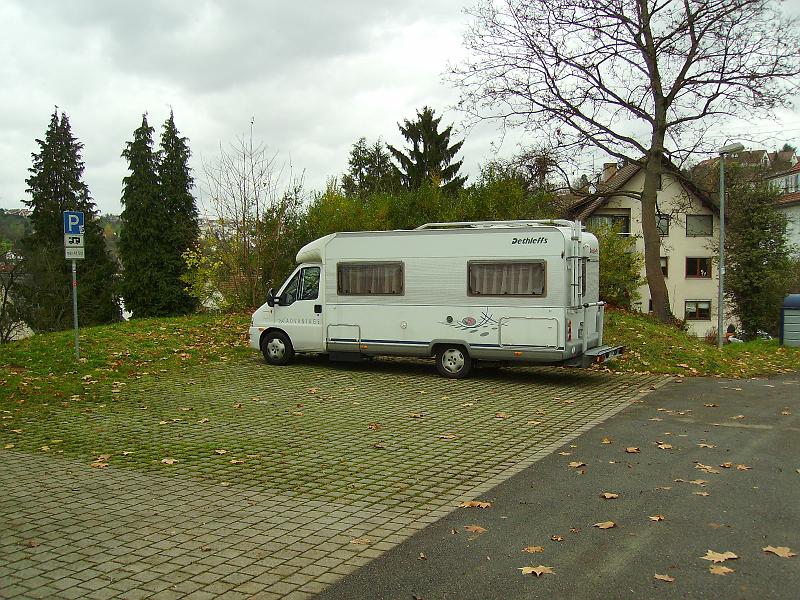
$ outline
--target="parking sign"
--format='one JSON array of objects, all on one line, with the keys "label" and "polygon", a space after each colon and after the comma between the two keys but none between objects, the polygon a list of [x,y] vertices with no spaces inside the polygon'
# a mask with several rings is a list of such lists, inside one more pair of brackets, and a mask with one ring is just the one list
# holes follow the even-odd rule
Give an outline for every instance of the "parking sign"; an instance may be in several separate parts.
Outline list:
[{"label": "parking sign", "polygon": [[84,233],[84,213],[76,211],[64,211],[64,233],[76,235]]}]

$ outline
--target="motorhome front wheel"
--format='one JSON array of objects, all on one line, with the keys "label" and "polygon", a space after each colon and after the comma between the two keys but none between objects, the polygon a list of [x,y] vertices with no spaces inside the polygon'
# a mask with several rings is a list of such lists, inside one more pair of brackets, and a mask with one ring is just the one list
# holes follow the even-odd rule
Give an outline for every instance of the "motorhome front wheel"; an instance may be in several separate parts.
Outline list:
[{"label": "motorhome front wheel", "polygon": [[472,367],[472,360],[468,353],[462,347],[456,346],[446,346],[439,349],[436,355],[436,363],[438,372],[443,376],[449,378],[464,378],[468,376]]},{"label": "motorhome front wheel", "polygon": [[268,333],[262,340],[261,347],[262,352],[267,363],[275,365],[284,365],[289,363],[293,359],[294,353],[291,342],[285,334],[278,331]]}]

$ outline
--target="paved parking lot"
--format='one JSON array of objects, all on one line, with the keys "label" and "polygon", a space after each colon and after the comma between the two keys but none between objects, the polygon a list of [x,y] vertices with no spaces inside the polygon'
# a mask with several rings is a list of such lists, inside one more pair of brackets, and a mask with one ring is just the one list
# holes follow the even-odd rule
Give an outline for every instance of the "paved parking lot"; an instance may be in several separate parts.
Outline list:
[{"label": "paved parking lot", "polygon": [[216,597],[305,598],[317,592],[456,508],[461,501],[475,498],[647,393],[664,378],[559,370],[529,369],[477,372],[473,379],[452,382],[435,376],[431,365],[387,360],[356,366],[334,366],[321,359],[308,359],[286,368],[269,367],[255,360],[219,366],[191,378],[166,376],[119,383],[103,403],[27,415],[21,409],[2,431],[3,441],[14,440],[14,448],[0,451],[0,598],[212,598]]}]

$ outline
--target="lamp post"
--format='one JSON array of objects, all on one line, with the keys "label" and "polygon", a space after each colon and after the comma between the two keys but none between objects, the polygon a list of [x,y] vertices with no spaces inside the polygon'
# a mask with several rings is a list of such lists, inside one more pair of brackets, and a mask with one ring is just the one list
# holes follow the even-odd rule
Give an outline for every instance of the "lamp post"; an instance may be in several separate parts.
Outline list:
[{"label": "lamp post", "polygon": [[720,157],[719,210],[719,271],[718,304],[717,343],[718,348],[722,348],[724,341],[723,323],[724,321],[724,286],[725,264],[725,184],[724,175],[725,155],[728,154],[742,151],[745,147],[740,143],[735,143],[724,146],[718,150]]}]

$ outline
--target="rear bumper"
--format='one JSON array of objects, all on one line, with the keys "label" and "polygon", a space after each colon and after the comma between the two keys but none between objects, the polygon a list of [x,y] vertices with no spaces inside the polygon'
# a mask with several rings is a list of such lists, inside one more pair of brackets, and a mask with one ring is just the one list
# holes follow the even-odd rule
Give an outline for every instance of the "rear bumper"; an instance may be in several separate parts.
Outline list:
[{"label": "rear bumper", "polygon": [[586,368],[590,367],[595,364],[599,364],[615,358],[622,355],[625,351],[624,346],[613,346],[603,345],[589,349],[582,355],[564,362],[565,366],[572,366]]}]

